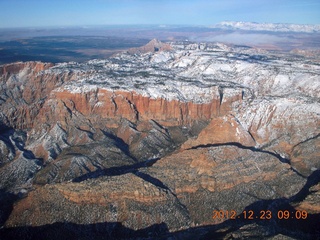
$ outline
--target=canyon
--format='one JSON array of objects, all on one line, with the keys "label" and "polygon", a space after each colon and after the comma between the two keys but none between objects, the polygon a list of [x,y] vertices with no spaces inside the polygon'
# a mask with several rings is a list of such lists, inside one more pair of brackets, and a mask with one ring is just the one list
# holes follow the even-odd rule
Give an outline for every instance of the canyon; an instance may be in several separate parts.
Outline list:
[{"label": "canyon", "polygon": [[[163,43],[155,39],[146,45],[118,53],[109,58],[92,60],[83,63],[71,62],[60,63],[20,62],[0,66],[0,230],[2,239],[68,239],[206,239],[219,238],[315,239],[320,237],[318,226],[320,219],[320,103],[320,61],[319,56],[293,52],[281,52],[217,43],[196,43],[185,41]],[[225,216],[213,217],[214,210],[236,212],[235,219]],[[290,211],[290,219],[279,219],[279,211]],[[272,212],[271,219],[261,219],[261,212]],[[296,213],[307,212],[307,219],[302,219]],[[255,214],[252,219],[246,215],[247,210]]]}]

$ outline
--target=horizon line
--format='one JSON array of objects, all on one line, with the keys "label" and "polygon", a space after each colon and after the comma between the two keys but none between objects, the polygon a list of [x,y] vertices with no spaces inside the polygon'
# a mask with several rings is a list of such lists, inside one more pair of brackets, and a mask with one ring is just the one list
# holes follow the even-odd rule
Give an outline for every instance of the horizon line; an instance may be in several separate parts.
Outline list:
[{"label": "horizon line", "polygon": [[53,28],[82,28],[103,27],[111,27],[115,26],[119,27],[132,26],[157,26],[160,28],[172,27],[181,26],[204,27],[213,27],[222,23],[230,22],[231,23],[244,23],[265,24],[276,24],[297,25],[319,26],[320,26],[320,23],[313,24],[307,23],[306,24],[302,23],[296,23],[274,22],[267,22],[245,21],[233,21],[225,20],[217,23],[207,24],[185,24],[181,23],[181,24],[151,23],[150,24],[144,23],[134,23],[102,24],[82,24],[58,25],[54,25],[32,26],[14,26],[8,27],[0,26],[1,31],[2,30],[7,29],[32,29]]}]

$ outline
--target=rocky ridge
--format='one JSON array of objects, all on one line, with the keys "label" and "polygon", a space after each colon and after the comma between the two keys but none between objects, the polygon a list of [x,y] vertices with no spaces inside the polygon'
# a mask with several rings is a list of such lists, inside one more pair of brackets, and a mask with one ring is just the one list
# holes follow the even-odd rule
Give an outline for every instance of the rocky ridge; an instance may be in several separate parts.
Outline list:
[{"label": "rocky ridge", "polygon": [[[1,189],[5,194],[1,201],[9,203],[19,199],[8,213],[2,208],[1,222],[4,236],[19,235],[26,231],[38,237],[47,226],[60,229],[71,228],[74,233],[81,226],[96,234],[100,234],[99,224],[106,223],[104,234],[117,239],[118,227],[124,228],[126,233],[123,237],[135,236],[146,237],[143,231],[164,236],[185,236],[189,227],[200,239],[221,234],[227,239],[232,228],[239,227],[235,234],[242,234],[240,228],[252,227],[252,232],[272,237],[281,234],[309,238],[318,236],[313,221],[319,217],[317,194],[319,181],[320,87],[318,59],[287,53],[268,52],[264,50],[210,43],[177,42],[166,44],[153,40],[147,46],[121,53],[104,60],[93,60],[86,63],[63,63],[55,65],[29,62],[1,66],[0,161]],[[272,222],[262,221],[247,222],[227,219],[212,219],[212,210],[235,210],[240,219],[243,209],[251,209],[257,213],[263,210],[272,210],[274,214],[281,208],[306,209],[310,216],[307,225],[295,220],[291,227],[274,218]],[[65,222],[64,226],[54,225],[59,222]]]}]

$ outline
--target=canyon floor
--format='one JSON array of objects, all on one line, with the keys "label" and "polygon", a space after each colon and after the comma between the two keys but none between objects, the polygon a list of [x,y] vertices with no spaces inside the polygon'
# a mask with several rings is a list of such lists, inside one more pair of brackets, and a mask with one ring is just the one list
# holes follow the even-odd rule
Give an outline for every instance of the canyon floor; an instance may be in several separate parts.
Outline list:
[{"label": "canyon floor", "polygon": [[320,239],[320,59],[318,54],[311,50],[278,51],[219,43],[195,43],[188,41],[161,42],[155,39],[146,45],[119,52],[106,59],[64,63],[20,62],[0,65],[0,239]]}]

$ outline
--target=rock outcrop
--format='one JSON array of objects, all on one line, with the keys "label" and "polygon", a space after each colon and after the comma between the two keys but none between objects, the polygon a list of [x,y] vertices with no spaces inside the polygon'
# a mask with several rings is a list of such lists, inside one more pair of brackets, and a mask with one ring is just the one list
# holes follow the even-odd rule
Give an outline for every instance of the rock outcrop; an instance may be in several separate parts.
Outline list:
[{"label": "rock outcrop", "polygon": [[[0,206],[0,237],[8,238],[27,236],[53,238],[49,233],[54,230],[62,237],[70,232],[85,239],[107,236],[111,239],[135,237],[174,238],[211,239],[249,236],[282,237],[282,235],[299,238],[312,239],[319,237],[316,224],[319,220],[319,150],[320,118],[319,65],[313,58],[297,56],[289,53],[272,53],[262,50],[206,43],[162,43],[153,39],[147,46],[115,55],[109,59],[95,60],[80,64],[75,62],[56,64],[34,62],[9,64],[0,67],[0,194]],[[294,215],[285,222],[276,214],[280,211],[307,212],[308,216],[303,221]],[[263,219],[261,213],[272,212],[270,219]],[[214,211],[223,211],[220,215],[213,217]],[[248,218],[249,211],[254,212],[253,219]]]},{"label": "rock outcrop", "polygon": [[202,130],[196,139],[192,138],[185,142],[181,147],[182,149],[186,149],[198,146],[204,146],[214,144],[238,143],[244,146],[251,147],[256,146],[255,139],[251,135],[241,124],[233,115],[227,115],[222,117],[216,117],[209,123],[207,127]]},{"label": "rock outcrop", "polygon": [[127,51],[127,52],[132,54],[137,53],[145,53],[152,52],[165,51],[172,50],[172,48],[170,44],[164,43],[158,40],[159,39],[154,39],[149,42],[149,43],[144,46],[136,48],[132,48]]},{"label": "rock outcrop", "polygon": [[[14,206],[13,213],[6,223],[6,227],[28,226],[38,226],[60,222],[83,224],[110,222],[121,222],[125,226],[135,230],[144,228],[150,225],[150,223],[158,223],[167,222],[175,229],[187,225],[189,220],[185,210],[171,193],[153,185],[132,174],[128,174],[121,176],[117,176],[110,178],[103,177],[96,180],[92,180],[81,183],[64,183],[56,185],[47,185],[34,191],[26,198],[21,201],[20,204]],[[164,214],[168,211],[175,213],[173,214]],[[24,215],[20,215],[23,211]]]}]

